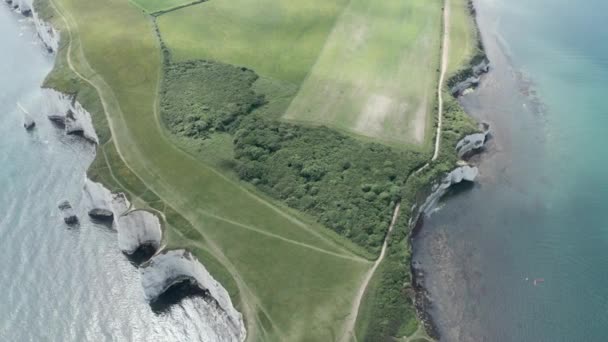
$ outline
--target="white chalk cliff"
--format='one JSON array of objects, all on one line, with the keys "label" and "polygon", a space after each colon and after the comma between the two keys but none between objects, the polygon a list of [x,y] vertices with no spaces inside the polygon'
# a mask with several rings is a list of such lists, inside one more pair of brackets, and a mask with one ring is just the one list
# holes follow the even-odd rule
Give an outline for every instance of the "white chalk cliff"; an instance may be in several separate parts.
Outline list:
[{"label": "white chalk cliff", "polygon": [[[242,316],[234,307],[226,290],[210,275],[202,264],[187,251],[178,250],[164,252],[153,257],[141,271],[144,294],[149,301],[153,301],[176,282],[186,277],[195,281],[200,287],[208,292],[213,305],[206,315],[199,317],[208,322],[212,328],[208,333],[209,341],[245,341],[246,332]],[[159,249],[162,233],[159,218],[150,212],[139,210],[134,210],[124,194],[114,194],[100,184],[86,179],[84,189],[84,204],[90,209],[99,209],[111,211],[113,215],[112,225],[118,232],[119,245],[124,252],[129,253],[143,243],[151,243]],[[46,115],[55,118],[57,123],[82,129],[82,136],[98,145],[98,140],[90,115],[73,97],[53,90],[48,90],[47,98]],[[25,15],[31,15],[40,38],[50,52],[57,52],[61,33],[40,18],[33,5],[33,0],[4,0]],[[72,116],[68,119],[68,112]]]},{"label": "white chalk cliff", "polygon": [[171,250],[159,254],[150,259],[147,265],[141,269],[142,277],[142,284],[145,296],[148,301],[154,301],[168,289],[173,285],[185,280],[193,280],[203,290],[207,291],[211,300],[216,303],[218,307],[225,315],[222,322],[217,322],[224,326],[222,329],[230,332],[232,337],[225,341],[244,341],[246,336],[245,326],[241,315],[233,306],[228,293],[209,273],[202,264],[187,251],[183,250]]}]

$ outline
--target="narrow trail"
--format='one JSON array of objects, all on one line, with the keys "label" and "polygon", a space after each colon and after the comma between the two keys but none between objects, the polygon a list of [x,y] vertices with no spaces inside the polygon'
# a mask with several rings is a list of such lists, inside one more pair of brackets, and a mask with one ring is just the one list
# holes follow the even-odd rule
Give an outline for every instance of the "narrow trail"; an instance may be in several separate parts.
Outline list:
[{"label": "narrow trail", "polygon": [[[445,0],[443,14],[443,24],[441,66],[437,90],[438,92],[438,124],[436,134],[435,147],[433,156],[431,160],[411,175],[415,175],[428,167],[432,161],[435,161],[439,156],[442,127],[443,111],[443,86],[448,67],[449,57],[449,42],[450,10],[450,0]],[[368,271],[353,303],[350,316],[346,321],[345,327],[339,342],[347,342],[351,340],[357,341],[355,333],[355,326],[362,300],[372,278],[376,270],[384,258],[389,238],[400,211],[400,203],[398,203],[394,210],[393,217],[384,241],[380,255],[374,264],[372,268]]]},{"label": "narrow trail", "polygon": [[[442,90],[449,60],[449,44],[450,0],[445,0],[443,14],[443,27],[442,50],[440,75],[438,85],[438,122],[436,134],[434,153],[430,161],[412,174],[414,175],[429,167],[430,163],[439,157],[443,115],[443,94]],[[385,257],[388,241],[400,212],[400,202],[395,207],[392,219],[379,256],[365,276],[364,280],[353,302],[350,316],[347,320],[340,341],[346,342],[352,339],[356,340],[354,329],[363,297],[375,272]],[[69,21],[53,0],[49,0],[50,4],[66,24],[69,37],[67,49],[67,62],[70,69],[81,79],[90,85],[97,91],[108,120],[112,135],[115,136],[113,121],[109,114],[108,105],[104,96],[102,96],[103,91],[100,86],[77,71],[72,62],[72,26]],[[315,235],[319,234],[309,227],[303,222],[270,203],[243,188],[246,193],[263,203],[282,216]],[[231,269],[231,274],[237,278],[237,285],[241,290],[250,291],[243,279],[239,276],[235,269]],[[257,317],[248,303],[243,303],[250,316]],[[224,254],[214,244],[211,248],[221,256]],[[123,162],[125,159],[118,146],[115,147]],[[355,254],[342,247],[342,251],[346,252],[354,256],[353,260],[357,260]],[[155,102],[155,119],[158,124],[158,110]],[[226,176],[219,174],[216,170],[210,169],[221,177],[228,180]],[[256,297],[251,293],[247,294],[248,300]],[[336,253],[336,257],[345,257]],[[94,76],[102,76],[94,72]],[[328,253],[322,249],[317,251]],[[256,335],[254,331],[249,337]],[[81,50],[82,59],[85,55]],[[181,154],[187,154],[179,149]],[[233,265],[227,260],[223,261],[228,261],[228,265]],[[301,243],[306,247],[311,247]]]},{"label": "narrow trail", "polygon": [[[274,204],[267,201],[251,191],[236,183],[225,175],[210,167],[202,165],[208,170],[242,190],[247,195],[266,206],[298,227],[323,240],[337,249],[340,253],[329,252],[326,254],[331,254],[343,256],[348,256],[345,258],[359,261],[364,259],[352,251],[321,234],[304,222],[278,207]],[[74,38],[72,34],[73,26],[68,18],[59,9],[55,1],[49,0],[50,3],[56,13],[58,13],[66,25],[69,39],[66,56],[68,66],[78,77],[90,85],[97,91],[107,118],[112,136],[113,137],[118,136],[114,128],[116,124],[111,116],[108,115],[110,106],[107,101],[100,86],[77,70],[72,59],[72,50]],[[162,137],[167,139],[160,123],[158,107],[158,91],[153,104],[154,118]],[[130,167],[129,167],[117,141],[115,141],[116,150],[123,161],[133,174],[137,175],[143,182],[143,178]],[[169,143],[177,152],[187,158],[198,162],[194,157]],[[107,86],[101,75],[89,66],[88,66],[93,76],[100,78],[102,83]],[[160,196],[158,191],[148,183],[144,182],[146,186]],[[283,240],[288,241],[292,240],[275,234],[269,234],[274,237],[279,237]],[[80,51],[81,59],[86,59],[82,50],[82,44],[80,44]],[[326,251],[318,248],[312,249],[325,252]],[[156,88],[160,88],[160,78]],[[241,227],[249,225],[239,223]]]},{"label": "narrow trail", "polygon": [[388,243],[388,239],[393,229],[395,223],[399,215],[400,209],[400,203],[398,203],[395,208],[391,222],[379,256],[371,268],[366,274],[362,284],[353,303],[350,316],[345,324],[344,332],[340,341],[343,342],[348,342],[350,337],[355,336],[354,331],[356,321],[358,316],[359,308],[366,290],[376,270],[384,258]]},{"label": "narrow trail", "polygon": [[[265,330],[256,311],[256,308],[264,312],[273,325],[275,330],[282,335],[281,331],[272,320],[266,309],[261,304],[261,300],[256,296],[231,262],[213,241],[207,241],[210,249],[235,280],[242,296],[241,303],[247,329],[247,340],[254,340],[260,334],[259,330]],[[110,100],[115,99],[115,95],[101,75],[88,65],[81,43],[79,44],[80,56],[86,64],[92,77],[97,77],[100,85],[77,70],[72,60],[73,43],[74,39],[72,31],[73,25],[54,0],[48,0],[51,6],[65,24],[69,40],[67,46],[66,58],[68,66],[75,75],[94,88],[98,94],[113,138],[117,134],[115,130],[116,123],[109,114],[111,105],[107,101],[103,87],[108,88]],[[264,204],[277,213],[301,228],[328,241],[327,239],[303,222],[237,184],[244,192],[259,202]],[[331,254],[336,257],[351,259],[357,262],[367,261],[345,247],[338,246],[340,251],[353,257],[350,257],[337,253],[328,253],[324,250],[318,249],[317,252]],[[141,176],[134,172],[132,168],[128,166],[120,148],[116,143],[116,149],[120,157],[128,168],[142,180]],[[154,118],[160,126],[158,111],[158,93],[154,105]],[[231,182],[226,176],[211,168],[212,172]],[[176,148],[177,152],[182,154],[189,158],[193,157]],[[116,108],[120,116],[124,121],[124,116],[120,108]],[[148,184],[144,182],[147,187],[158,193]],[[302,243],[300,247],[312,247]],[[104,157],[107,164],[108,162],[104,150]],[[113,174],[111,176],[117,181]]]},{"label": "narrow trail", "polygon": [[435,161],[438,157],[440,149],[441,134],[442,130],[443,110],[443,86],[448,67],[449,59],[449,53],[450,39],[449,35],[450,19],[450,0],[445,0],[444,4],[443,19],[443,35],[441,49],[442,47],[441,68],[437,91],[438,93],[438,124],[436,133],[435,150],[431,161]]}]

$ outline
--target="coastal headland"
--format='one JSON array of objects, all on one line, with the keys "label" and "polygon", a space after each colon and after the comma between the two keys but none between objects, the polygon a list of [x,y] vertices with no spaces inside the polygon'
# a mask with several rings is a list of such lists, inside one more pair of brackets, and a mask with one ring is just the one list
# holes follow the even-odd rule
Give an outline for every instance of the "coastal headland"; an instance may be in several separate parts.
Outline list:
[{"label": "coastal headland", "polygon": [[[156,255],[149,265],[177,265],[164,259],[171,255],[201,262],[195,266],[179,266],[190,274],[172,274],[171,279],[195,279],[217,302],[224,303],[236,328],[235,341],[374,340],[395,337],[428,339],[429,325],[419,325],[414,308],[418,298],[410,268],[410,237],[412,223],[431,206],[423,205],[428,195],[462,180],[474,180],[475,168],[456,164],[469,150],[480,149],[479,136],[487,133],[466,115],[452,94],[487,69],[469,1],[459,0],[403,3],[389,2],[386,8],[373,8],[363,2],[307,3],[283,7],[269,3],[264,13],[248,11],[245,5],[210,2],[157,1],[151,8],[140,2],[112,1],[37,0],[30,8],[49,48],[57,53],[55,66],[44,86],[69,95],[90,114],[97,137],[97,155],[87,175],[114,194],[124,194],[132,206],[157,218],[163,237],[153,240]],[[378,27],[373,15],[385,16],[390,24],[400,26],[395,17],[413,11],[429,19],[411,24],[409,36],[393,37],[391,27]],[[240,18],[228,28],[190,19],[195,13],[220,18],[230,12]],[[414,68],[426,81],[403,84],[402,73]],[[400,49],[384,51],[377,38],[401,42]],[[340,71],[336,79],[325,80],[327,68]],[[344,35],[352,35],[360,41],[344,45]],[[306,115],[307,103],[314,101],[315,114]],[[349,116],[345,103],[352,103],[356,117]],[[373,60],[391,60],[379,70]],[[384,78],[394,77],[390,87],[382,87]],[[208,41],[192,41],[203,31]],[[394,95],[403,85],[410,90],[403,95]],[[220,283],[224,293],[208,289]],[[314,117],[325,110],[336,115]],[[235,321],[242,313],[244,329]],[[126,254],[134,249],[123,241]],[[358,74],[360,63],[369,72]],[[366,96],[360,103],[347,100]],[[126,212],[113,213],[123,220]],[[374,89],[360,86],[367,81]],[[262,44],[267,40],[276,46]]]}]

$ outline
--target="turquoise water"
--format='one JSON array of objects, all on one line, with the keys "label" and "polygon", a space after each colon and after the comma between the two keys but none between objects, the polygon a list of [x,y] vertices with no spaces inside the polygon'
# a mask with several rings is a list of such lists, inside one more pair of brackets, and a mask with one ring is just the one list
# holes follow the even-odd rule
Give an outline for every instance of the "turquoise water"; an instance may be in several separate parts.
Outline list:
[{"label": "turquoise water", "polygon": [[599,0],[572,1],[560,0],[477,0],[479,20],[494,69],[477,92],[464,98],[463,102],[472,115],[492,123],[495,135],[480,163],[481,176],[478,185],[449,199],[425,225],[415,245],[415,258],[423,264],[428,273],[427,286],[436,303],[431,311],[444,341],[608,341],[608,162],[608,133],[608,30],[605,25],[608,14],[608,2]]}]

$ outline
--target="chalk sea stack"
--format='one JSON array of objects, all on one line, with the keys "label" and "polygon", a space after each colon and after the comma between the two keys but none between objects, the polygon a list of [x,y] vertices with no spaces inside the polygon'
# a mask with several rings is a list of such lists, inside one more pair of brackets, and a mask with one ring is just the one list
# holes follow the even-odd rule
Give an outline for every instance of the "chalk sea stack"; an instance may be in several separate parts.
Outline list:
[{"label": "chalk sea stack", "polygon": [[23,125],[26,130],[32,130],[35,126],[36,124],[33,118],[29,115],[25,114],[24,117],[24,121]]},{"label": "chalk sea stack", "polygon": [[69,225],[73,225],[78,224],[79,221],[69,201],[66,200],[61,202],[58,206],[62,213],[63,214],[64,222]]},{"label": "chalk sea stack", "polygon": [[50,121],[58,127],[61,128],[65,128],[66,124],[66,117],[62,115],[57,114],[53,114],[47,116]]},{"label": "chalk sea stack", "polygon": [[88,214],[90,217],[96,220],[106,222],[112,222],[114,218],[114,215],[112,211],[107,209],[99,208],[94,208],[89,211]]}]

